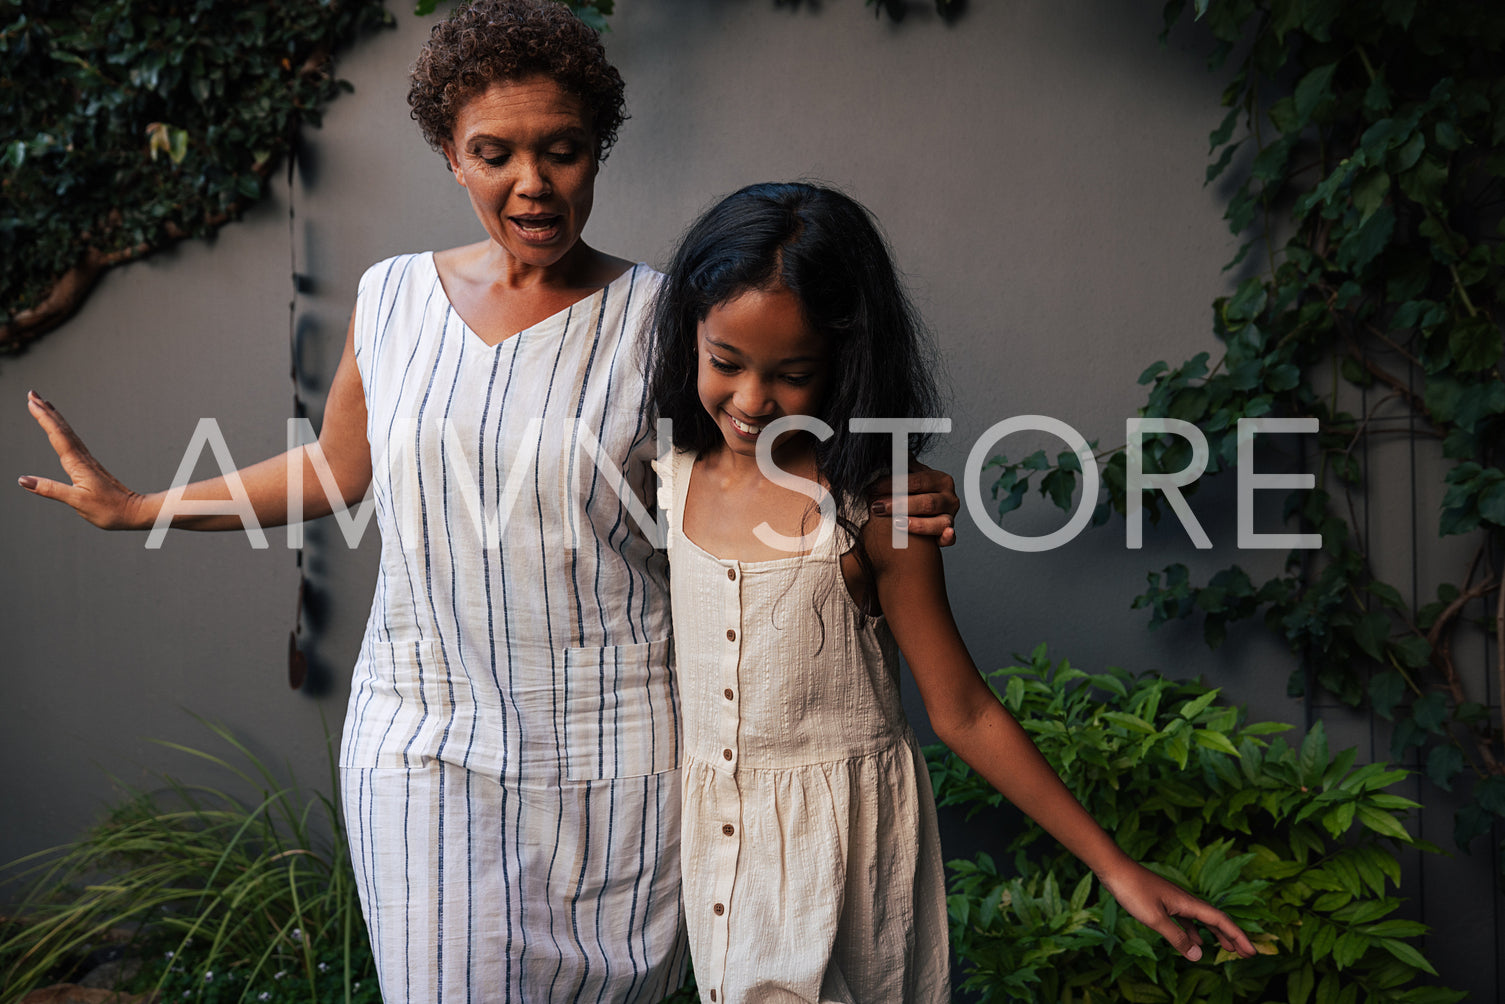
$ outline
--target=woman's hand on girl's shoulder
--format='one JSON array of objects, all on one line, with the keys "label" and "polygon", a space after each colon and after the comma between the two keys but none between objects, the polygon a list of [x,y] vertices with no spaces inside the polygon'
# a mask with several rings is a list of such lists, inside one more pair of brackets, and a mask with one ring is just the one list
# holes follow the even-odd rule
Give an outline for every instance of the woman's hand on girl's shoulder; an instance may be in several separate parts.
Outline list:
[{"label": "woman's hand on girl's shoulder", "polygon": [[945,472],[930,468],[913,460],[908,475],[890,475],[876,479],[869,492],[869,511],[873,517],[887,521],[893,519],[896,499],[905,498],[907,512],[899,528],[915,536],[936,538],[940,546],[950,546],[956,539],[954,522],[960,506],[953,478]]}]

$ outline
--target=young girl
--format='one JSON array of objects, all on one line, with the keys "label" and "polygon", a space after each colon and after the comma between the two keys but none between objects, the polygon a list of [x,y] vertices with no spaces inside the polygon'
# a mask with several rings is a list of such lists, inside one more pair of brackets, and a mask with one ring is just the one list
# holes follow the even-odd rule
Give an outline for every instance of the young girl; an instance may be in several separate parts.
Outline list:
[{"label": "young girl", "polygon": [[[657,415],[672,420],[675,453],[660,469],[660,505],[669,511],[672,610],[684,733],[682,843],[683,891],[695,971],[703,1002],[726,1004],[748,1001],[937,1002],[949,1000],[946,909],[936,817],[926,766],[901,707],[897,671],[901,650],[917,680],[934,732],[995,787],[1081,858],[1128,910],[1196,961],[1201,938],[1177,916],[1208,924],[1224,948],[1252,955],[1251,943],[1227,916],[1129,859],[1079,805],[980,676],[953,624],[936,543],[913,537],[896,549],[888,520],[859,524],[863,485],[890,466],[890,436],[852,432],[849,419],[934,415],[936,400],[917,323],[878,232],[863,208],[839,192],[804,184],[764,184],[736,191],[694,223],[681,244],[656,305],[649,389]],[[838,504],[823,522],[812,499],[818,482]],[[760,469],[760,459],[784,472],[776,483]]]}]

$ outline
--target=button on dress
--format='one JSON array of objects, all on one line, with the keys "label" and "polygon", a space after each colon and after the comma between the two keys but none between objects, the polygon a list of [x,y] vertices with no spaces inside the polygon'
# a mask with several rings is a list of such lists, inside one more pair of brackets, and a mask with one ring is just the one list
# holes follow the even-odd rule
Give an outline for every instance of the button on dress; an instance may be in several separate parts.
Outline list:
[{"label": "button on dress", "polygon": [[659,505],[670,514],[668,539],[676,661],[684,728],[681,858],[686,916],[700,999],[713,1004],[795,1001],[879,1004],[949,1001],[947,927],[939,837],[928,771],[899,699],[897,648],[885,623],[862,613],[850,597],[839,571],[843,536],[838,530],[808,555],[752,562],[718,558],[682,534],[682,511],[694,461],[688,453],[678,452],[660,464]]},{"label": "button on dress", "polygon": [[378,262],[361,279],[354,321],[355,356],[366,398],[374,504],[382,539],[378,581],[351,688],[341,755],[341,791],[356,877],[386,1004],[583,1001],[656,1003],[679,983],[684,956],[678,876],[678,712],[670,663],[666,562],[623,501],[630,496],[647,519],[656,443],[645,417],[639,339],[659,274],[639,264],[591,296],[492,347],[467,328],[448,301],[429,253]]}]

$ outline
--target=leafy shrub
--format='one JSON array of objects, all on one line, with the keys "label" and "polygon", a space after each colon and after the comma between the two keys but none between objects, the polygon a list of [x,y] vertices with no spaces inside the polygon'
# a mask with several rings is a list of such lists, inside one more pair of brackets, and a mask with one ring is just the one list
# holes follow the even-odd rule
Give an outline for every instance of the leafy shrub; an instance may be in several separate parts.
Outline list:
[{"label": "leafy shrub", "polygon": [[[1246,724],[1244,708],[1216,704],[1217,689],[1114,669],[1097,676],[1049,659],[1042,644],[1025,667],[1008,667],[991,674],[1008,706],[1081,802],[1130,855],[1225,910],[1250,934],[1259,954],[1245,961],[1225,951],[1190,967],[1162,940],[1119,908],[1085,867],[1031,823],[1007,845],[1014,870],[1001,869],[985,852],[970,861],[953,861],[949,901],[953,945],[968,973],[962,986],[991,1001],[1088,1001],[1329,1004],[1372,1002],[1446,1004],[1463,994],[1419,982],[1434,969],[1411,942],[1426,926],[1394,916],[1402,902],[1389,893],[1399,880],[1398,848],[1436,849],[1410,836],[1400,818],[1417,804],[1386,790],[1407,775],[1378,762],[1355,768],[1355,750],[1331,754],[1320,722],[1297,748],[1266,737],[1290,728],[1278,723]],[[967,806],[970,813],[1003,799],[942,745],[926,748],[938,804]]]},{"label": "leafy shrub", "polygon": [[174,999],[213,1001],[380,1001],[339,810],[325,795],[282,782],[225,728],[208,726],[243,757],[245,765],[187,747],[163,744],[228,770],[259,796],[247,801],[215,788],[191,786],[166,776],[162,793],[137,792],[81,842],[18,861],[33,888],[21,910],[27,921],[0,932],[0,979],[9,1001],[45,980],[67,976],[77,961],[113,931],[137,930],[134,948],[157,962],[142,972],[156,990],[172,990]]},{"label": "leafy shrub", "polygon": [[[162,793],[137,792],[80,842],[27,857],[2,869],[30,882],[30,890],[16,918],[0,923],[0,1000],[9,1004],[43,983],[80,976],[84,961],[126,929],[137,933],[127,951],[146,962],[123,989],[157,992],[157,999],[215,1004],[380,1004],[381,998],[338,807],[323,792],[307,792],[294,782],[285,784],[225,728],[205,723],[245,761],[243,767],[214,754],[170,743],[161,744],[222,767],[259,795],[249,802],[218,789],[188,785],[164,774]],[[662,1004],[690,1004],[697,999],[692,973]],[[331,786],[337,783],[330,744]]]}]

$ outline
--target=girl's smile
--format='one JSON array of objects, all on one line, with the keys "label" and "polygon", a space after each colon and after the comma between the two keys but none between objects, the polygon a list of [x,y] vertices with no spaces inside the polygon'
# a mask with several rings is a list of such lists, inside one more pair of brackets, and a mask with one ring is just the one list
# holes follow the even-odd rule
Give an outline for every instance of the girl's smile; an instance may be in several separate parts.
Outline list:
[{"label": "girl's smile", "polygon": [[[817,415],[825,396],[828,374],[828,339],[810,326],[797,297],[783,285],[750,290],[711,308],[698,327],[697,387],[702,406],[715,421],[732,453],[753,457],[760,432],[770,421],[788,415]],[[787,439],[782,436],[776,446],[785,446]]]}]

